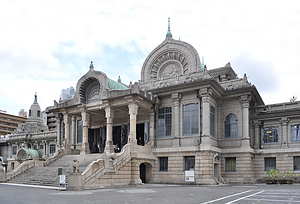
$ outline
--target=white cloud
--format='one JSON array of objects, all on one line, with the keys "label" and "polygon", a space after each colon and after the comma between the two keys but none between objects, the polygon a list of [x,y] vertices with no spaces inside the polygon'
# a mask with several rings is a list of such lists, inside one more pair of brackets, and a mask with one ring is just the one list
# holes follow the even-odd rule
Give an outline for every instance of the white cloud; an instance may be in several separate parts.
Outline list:
[{"label": "white cloud", "polygon": [[[0,6],[1,32],[0,45],[0,71],[3,77],[0,82],[0,90],[1,98],[0,109],[5,109],[12,114],[17,114],[21,108],[28,109],[32,103],[34,92],[38,92],[38,101],[43,109],[53,104],[53,99],[58,100],[61,89],[76,85],[78,79],[87,72],[90,61],[94,61],[96,68],[104,72],[110,77],[114,79],[120,74],[123,82],[135,81],[139,79],[143,61],[150,52],[164,40],[167,30],[167,18],[171,16],[171,30],[174,39],[180,39],[194,46],[200,55],[205,57],[205,62],[209,69],[224,66],[229,60],[240,77],[247,71],[250,80],[256,85],[266,103],[286,102],[294,95],[300,97],[297,81],[299,77],[300,53],[300,32],[299,28],[300,20],[300,8],[296,6],[298,2],[291,0],[287,2],[283,0],[250,1],[230,0],[204,0],[134,1],[110,1],[106,0],[70,1],[16,1],[1,1]],[[124,56],[119,56],[117,49],[121,49]],[[105,53],[108,47],[115,53]],[[269,87],[278,87],[275,91]],[[117,65],[118,60],[124,65]],[[272,78],[277,80],[268,80],[264,79]],[[131,61],[125,62],[126,57]]]}]

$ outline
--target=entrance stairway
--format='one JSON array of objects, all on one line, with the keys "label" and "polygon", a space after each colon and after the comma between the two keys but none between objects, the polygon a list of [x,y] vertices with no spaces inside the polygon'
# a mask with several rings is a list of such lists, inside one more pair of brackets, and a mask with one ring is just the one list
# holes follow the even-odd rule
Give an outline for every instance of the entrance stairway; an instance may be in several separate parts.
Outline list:
[{"label": "entrance stairway", "polygon": [[49,186],[58,187],[59,183],[58,168],[62,168],[67,180],[69,174],[72,170],[72,166],[73,162],[75,159],[79,161],[79,169],[82,173],[91,162],[101,158],[104,156],[101,154],[90,154],[88,155],[66,155],[60,158],[52,163],[48,166],[44,167],[34,167],[29,169],[25,172],[12,179],[6,182],[11,183],[25,184],[32,185],[36,185]]}]

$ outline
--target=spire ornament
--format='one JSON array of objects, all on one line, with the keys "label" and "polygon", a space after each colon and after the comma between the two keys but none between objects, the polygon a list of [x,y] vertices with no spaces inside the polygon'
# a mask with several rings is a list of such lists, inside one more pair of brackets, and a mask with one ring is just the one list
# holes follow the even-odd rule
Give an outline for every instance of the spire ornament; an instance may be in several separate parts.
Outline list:
[{"label": "spire ornament", "polygon": [[172,35],[170,29],[170,17],[168,17],[168,31],[166,35],[166,38],[172,38]]},{"label": "spire ornament", "polygon": [[89,68],[91,69],[94,69],[93,61],[92,60]]},{"label": "spire ornament", "polygon": [[37,104],[37,93],[35,91],[35,94],[34,103]]}]

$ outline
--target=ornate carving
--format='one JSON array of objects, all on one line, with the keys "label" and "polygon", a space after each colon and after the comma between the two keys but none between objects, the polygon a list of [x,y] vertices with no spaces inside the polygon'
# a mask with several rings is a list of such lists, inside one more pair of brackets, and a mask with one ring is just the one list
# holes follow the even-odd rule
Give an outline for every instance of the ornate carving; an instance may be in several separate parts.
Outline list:
[{"label": "ornate carving", "polygon": [[177,76],[182,74],[182,68],[178,62],[171,60],[173,61],[168,61],[162,65],[163,66],[159,69],[158,78],[164,78]]},{"label": "ornate carving", "polygon": [[168,77],[174,77],[180,75],[185,74],[188,69],[188,63],[185,56],[180,53],[174,52],[175,51],[170,51],[160,55],[154,62],[152,65],[151,70],[151,79],[160,79]]},{"label": "ornate carving", "polygon": [[96,81],[91,84],[89,86],[86,93],[86,99],[89,100],[100,98],[100,85],[98,81]]}]

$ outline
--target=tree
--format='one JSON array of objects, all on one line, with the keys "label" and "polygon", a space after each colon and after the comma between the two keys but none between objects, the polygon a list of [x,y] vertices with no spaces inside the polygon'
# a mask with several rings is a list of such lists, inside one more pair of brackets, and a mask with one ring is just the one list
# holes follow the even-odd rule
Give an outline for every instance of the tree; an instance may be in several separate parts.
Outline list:
[{"label": "tree", "polygon": [[296,95],[295,97],[294,95],[290,100],[290,102],[295,102],[297,99]]}]

